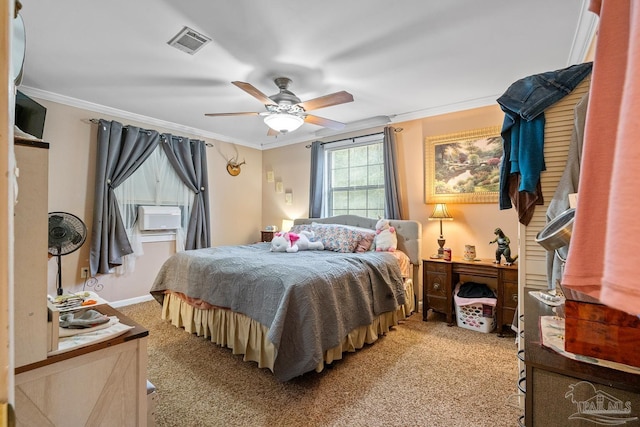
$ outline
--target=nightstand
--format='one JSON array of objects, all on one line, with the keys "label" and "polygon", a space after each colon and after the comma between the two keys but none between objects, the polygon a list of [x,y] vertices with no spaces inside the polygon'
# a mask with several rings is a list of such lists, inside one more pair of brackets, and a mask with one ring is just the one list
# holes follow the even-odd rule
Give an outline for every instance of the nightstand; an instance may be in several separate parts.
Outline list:
[{"label": "nightstand", "polygon": [[261,242],[271,242],[274,236],[275,232],[273,231],[263,231],[265,230],[261,231]]},{"label": "nightstand", "polygon": [[445,314],[448,325],[454,325],[453,314],[453,284],[452,263],[441,260],[423,260],[423,320],[427,321],[428,309]]}]

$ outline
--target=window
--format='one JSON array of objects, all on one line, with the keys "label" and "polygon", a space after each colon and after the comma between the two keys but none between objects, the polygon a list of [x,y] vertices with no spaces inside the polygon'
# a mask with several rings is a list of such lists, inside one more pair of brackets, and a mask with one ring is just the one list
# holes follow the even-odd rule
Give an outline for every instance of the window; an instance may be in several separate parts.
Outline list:
[{"label": "window", "polygon": [[352,141],[348,141],[349,147],[344,145],[330,148],[326,150],[326,185],[325,204],[328,216],[349,214],[372,218],[384,217],[385,206],[384,163],[382,135],[377,135],[367,141],[359,140],[355,146]]},{"label": "window", "polygon": [[[166,156],[160,144],[154,151],[130,177],[114,190],[122,217],[127,229],[130,242],[133,246],[137,246],[137,241],[152,241],[173,240],[177,238],[177,250],[183,250],[184,244],[183,234],[187,227],[194,198],[194,194],[181,180]],[[181,210],[182,229],[175,230],[153,231],[140,230],[138,226],[138,209],[140,205],[178,206]],[[134,249],[135,253],[140,251]]]}]

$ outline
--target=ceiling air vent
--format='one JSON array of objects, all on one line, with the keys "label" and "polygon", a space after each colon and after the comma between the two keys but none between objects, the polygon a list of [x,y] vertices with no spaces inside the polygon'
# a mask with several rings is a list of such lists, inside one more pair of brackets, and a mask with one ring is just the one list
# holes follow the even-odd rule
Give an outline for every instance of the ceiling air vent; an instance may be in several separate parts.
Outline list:
[{"label": "ceiling air vent", "polygon": [[168,42],[168,44],[180,50],[193,55],[196,52],[206,44],[210,42],[212,39],[185,26],[181,31]]}]

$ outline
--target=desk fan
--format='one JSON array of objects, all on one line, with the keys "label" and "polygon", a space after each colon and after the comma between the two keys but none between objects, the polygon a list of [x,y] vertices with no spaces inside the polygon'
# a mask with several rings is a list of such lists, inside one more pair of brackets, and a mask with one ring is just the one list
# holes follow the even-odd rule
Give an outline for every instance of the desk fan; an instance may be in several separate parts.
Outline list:
[{"label": "desk fan", "polygon": [[62,280],[61,256],[70,254],[80,248],[86,239],[87,231],[86,227],[82,220],[75,215],[65,212],[50,212],[48,218],[48,253],[57,257],[58,270],[57,277],[57,295],[63,295]]}]

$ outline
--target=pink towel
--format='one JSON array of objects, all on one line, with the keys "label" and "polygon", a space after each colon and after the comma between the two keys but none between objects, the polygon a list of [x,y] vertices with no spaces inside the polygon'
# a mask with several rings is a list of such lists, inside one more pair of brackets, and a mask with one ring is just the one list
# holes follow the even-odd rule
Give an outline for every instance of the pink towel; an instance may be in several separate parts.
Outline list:
[{"label": "pink towel", "polygon": [[640,314],[640,283],[637,279],[637,266],[640,249],[640,222],[637,217],[640,206],[640,199],[637,195],[637,185],[640,180],[640,122],[637,118],[640,106],[640,2],[627,0],[592,0],[590,9],[600,15],[600,21],[591,84],[590,100],[587,112],[577,208],[570,247],[562,284],[598,298],[606,305],[633,314]]},{"label": "pink towel", "polygon": [[497,300],[496,298],[467,298],[459,297],[457,296],[460,286],[460,282],[456,286],[454,294],[454,299],[456,306],[462,306],[476,304],[480,304],[487,305],[495,307]]}]

